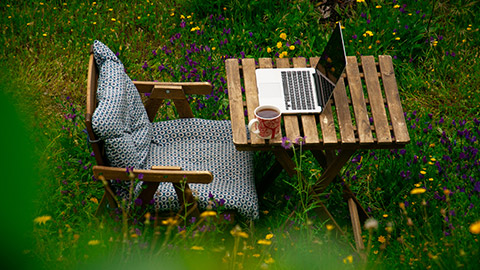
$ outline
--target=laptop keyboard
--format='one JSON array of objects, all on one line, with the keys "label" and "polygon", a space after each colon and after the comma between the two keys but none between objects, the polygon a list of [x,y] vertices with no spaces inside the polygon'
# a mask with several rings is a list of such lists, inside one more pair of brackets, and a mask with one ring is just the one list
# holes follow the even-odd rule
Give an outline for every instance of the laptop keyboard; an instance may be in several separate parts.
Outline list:
[{"label": "laptop keyboard", "polygon": [[334,90],[335,86],[334,86],[323,77],[318,75],[321,86],[320,97],[320,105],[323,107],[325,107],[326,103],[328,102],[330,97]]},{"label": "laptop keyboard", "polygon": [[311,74],[307,71],[282,71],[281,73],[283,85],[285,99],[285,103],[287,110],[311,110],[315,108],[315,105],[313,93],[314,89],[310,78]]}]

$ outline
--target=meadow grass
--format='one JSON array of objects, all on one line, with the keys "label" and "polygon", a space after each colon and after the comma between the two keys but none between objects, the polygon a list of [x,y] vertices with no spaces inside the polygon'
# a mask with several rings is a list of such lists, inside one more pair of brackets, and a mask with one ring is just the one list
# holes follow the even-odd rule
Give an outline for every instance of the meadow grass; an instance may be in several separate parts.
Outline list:
[{"label": "meadow grass", "polygon": [[[32,134],[28,139],[7,131],[2,143],[9,144],[15,137],[25,149],[6,151],[10,162],[3,163],[8,174],[1,205],[8,210],[2,218],[2,231],[16,231],[8,239],[14,248],[9,253],[33,260],[31,267],[46,268],[107,268],[117,266],[177,269],[210,267],[234,269],[247,268],[301,269],[310,268],[474,268],[479,262],[478,228],[480,197],[480,159],[478,154],[480,86],[478,57],[480,53],[479,21],[475,17],[480,11],[479,1],[360,1],[334,6],[331,18],[341,18],[348,56],[391,54],[412,141],[403,150],[358,151],[339,176],[340,181],[325,192],[324,201],[346,232],[350,230],[346,204],[342,201],[341,185],[348,184],[376,222],[362,232],[366,246],[365,259],[351,249],[352,236],[336,238],[333,230],[317,218],[306,200],[296,178],[281,174],[271,189],[261,198],[261,218],[252,224],[238,216],[233,223],[206,216],[196,223],[179,224],[174,220],[160,221],[151,216],[139,216],[126,223],[121,211],[111,211],[99,220],[93,215],[103,192],[102,183],[92,178],[91,166],[95,164],[84,130],[85,87],[89,48],[96,38],[117,52],[131,79],[167,81],[210,81],[214,90],[209,96],[195,96],[190,99],[195,116],[210,119],[229,119],[224,60],[228,58],[318,56],[326,43],[333,21],[322,17],[324,6],[307,1],[143,1],[75,1],[7,1],[0,6],[1,45],[0,52],[2,92],[14,101],[4,106],[6,118],[16,119],[10,104],[15,104],[26,122],[8,129]],[[303,177],[312,184],[321,172],[314,158],[294,144]],[[256,174],[260,179],[264,165],[272,162],[273,157],[266,152],[255,155]],[[175,118],[175,111],[163,107],[156,120]],[[17,183],[22,183],[23,196],[11,198]],[[40,175],[22,174],[25,167],[33,168]],[[4,220],[17,220],[24,225],[17,228]],[[32,197],[36,203],[36,210],[30,210]],[[224,215],[219,208],[215,217]],[[30,235],[31,239],[15,235]]]}]

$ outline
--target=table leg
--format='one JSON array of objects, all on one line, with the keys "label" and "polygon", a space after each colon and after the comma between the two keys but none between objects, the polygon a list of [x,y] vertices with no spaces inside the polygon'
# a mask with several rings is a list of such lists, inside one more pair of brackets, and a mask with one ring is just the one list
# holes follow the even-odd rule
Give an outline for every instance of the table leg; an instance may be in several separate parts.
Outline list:
[{"label": "table leg", "polygon": [[326,161],[328,165],[324,172],[313,188],[313,191],[318,194],[322,193],[335,178],[346,163],[351,157],[355,152],[355,150],[343,150],[333,158],[330,162]]}]

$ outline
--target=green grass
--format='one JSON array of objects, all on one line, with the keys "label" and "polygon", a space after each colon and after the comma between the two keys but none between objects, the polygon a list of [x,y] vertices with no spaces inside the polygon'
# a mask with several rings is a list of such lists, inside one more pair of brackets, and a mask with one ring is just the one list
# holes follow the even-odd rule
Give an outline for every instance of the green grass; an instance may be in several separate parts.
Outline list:
[{"label": "green grass", "polygon": [[[214,87],[213,95],[192,98],[191,103],[197,117],[212,119],[229,119],[224,60],[231,57],[318,56],[325,45],[333,21],[322,18],[321,6],[308,1],[161,1],[90,2],[75,0],[67,2],[4,1],[0,6],[0,47],[2,111],[8,131],[2,132],[2,148],[8,161],[1,164],[5,182],[2,194],[2,227],[12,248],[3,251],[25,264],[25,268],[100,268],[138,266],[181,269],[198,267],[299,269],[312,268],[474,268],[479,262],[479,238],[469,226],[480,219],[480,158],[478,154],[480,87],[480,40],[479,21],[480,3],[476,1],[363,1],[340,5],[335,9],[344,26],[347,55],[392,55],[397,79],[412,141],[404,150],[358,151],[338,178],[347,183],[379,225],[377,230],[363,230],[367,252],[365,261],[351,249],[352,237],[337,239],[308,207],[297,204],[303,195],[295,191],[298,181],[282,173],[271,189],[261,199],[261,218],[252,225],[240,217],[232,224],[216,222],[209,218],[180,230],[175,224],[154,226],[141,217],[135,222],[124,225],[122,215],[114,211],[101,220],[92,217],[103,191],[101,183],[92,179],[91,166],[95,164],[83,129],[88,51],[94,39],[99,39],[118,53],[132,79],[168,81],[211,81]],[[342,198],[340,184],[335,184],[325,193],[325,202],[345,230],[350,231],[347,207]],[[303,175],[312,183],[321,172],[314,158],[306,154],[300,155]],[[273,157],[265,152],[255,155],[256,171],[260,177],[263,164],[272,162]],[[162,120],[174,117],[174,111],[163,109],[158,119]],[[46,216],[45,223],[32,223],[35,217]],[[412,190],[426,192],[412,195]]]}]

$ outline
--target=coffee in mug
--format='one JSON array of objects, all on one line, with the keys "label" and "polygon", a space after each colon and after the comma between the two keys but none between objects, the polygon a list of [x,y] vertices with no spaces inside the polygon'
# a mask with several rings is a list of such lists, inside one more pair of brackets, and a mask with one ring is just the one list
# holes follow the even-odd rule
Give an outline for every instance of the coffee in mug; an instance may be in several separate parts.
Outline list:
[{"label": "coffee in mug", "polygon": [[256,108],[254,112],[255,118],[250,121],[248,126],[249,130],[257,136],[263,139],[273,139],[281,134],[280,126],[281,120],[281,111],[276,107],[272,105],[263,105]]}]

